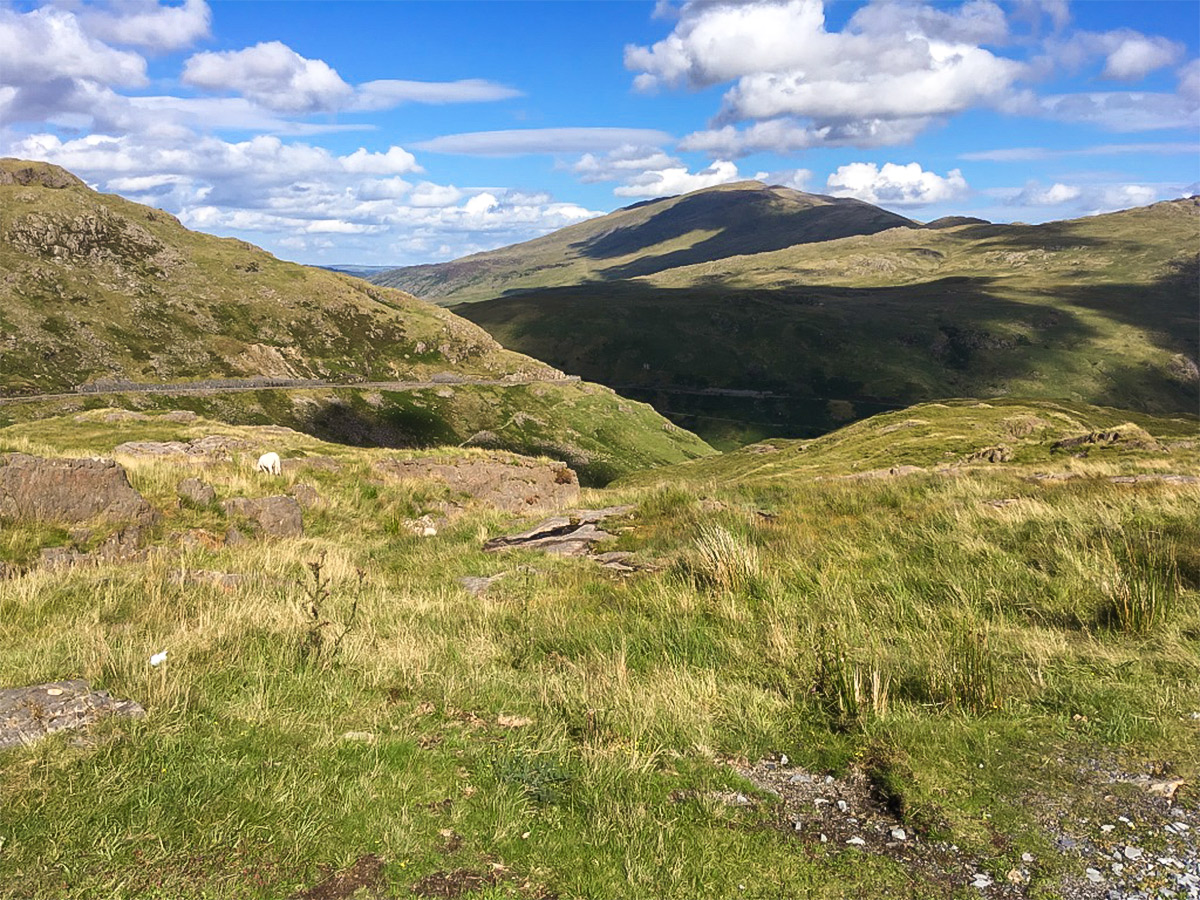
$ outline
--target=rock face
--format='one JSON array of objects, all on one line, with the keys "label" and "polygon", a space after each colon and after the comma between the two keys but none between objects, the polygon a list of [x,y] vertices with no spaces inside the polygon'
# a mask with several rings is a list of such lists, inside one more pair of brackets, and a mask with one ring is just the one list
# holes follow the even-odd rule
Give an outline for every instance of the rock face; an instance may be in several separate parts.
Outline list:
[{"label": "rock face", "polygon": [[0,185],[40,186],[53,189],[61,189],[71,187],[87,187],[80,179],[58,166],[40,162],[25,162],[9,158],[1,161],[9,164],[0,167]]},{"label": "rock face", "polygon": [[490,454],[485,457],[437,460],[410,460],[388,459],[375,462],[374,470],[391,478],[420,480],[434,479],[444,482],[457,492],[465,493],[484,503],[506,511],[521,512],[536,508],[558,508],[575,502],[580,494],[576,473],[561,462],[542,461],[503,454]]},{"label": "rock face", "polygon": [[145,710],[134,701],[113,699],[107,692],[91,690],[87,682],[80,680],[70,680],[9,689],[0,689],[0,750],[30,743],[57,731],[81,729],[108,715],[117,715],[139,718],[145,715]]},{"label": "rock face", "polygon": [[0,517],[17,519],[74,523],[99,518],[115,521],[149,522],[153,517],[153,510],[141,495],[130,485],[124,469],[111,459],[47,459],[20,454],[0,454]]},{"label": "rock face", "polygon": [[263,498],[234,498],[223,501],[221,505],[226,514],[237,514],[253,520],[265,535],[275,537],[295,537],[303,534],[303,528],[301,507],[295,498],[281,495]]}]

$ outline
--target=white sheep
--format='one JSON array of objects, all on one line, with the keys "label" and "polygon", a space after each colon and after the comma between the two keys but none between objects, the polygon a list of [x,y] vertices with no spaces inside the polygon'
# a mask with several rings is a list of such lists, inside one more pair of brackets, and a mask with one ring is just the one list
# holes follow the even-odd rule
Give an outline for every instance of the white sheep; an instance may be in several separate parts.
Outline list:
[{"label": "white sheep", "polygon": [[274,452],[268,452],[261,455],[257,463],[256,471],[278,476],[282,474],[281,460],[278,454]]}]

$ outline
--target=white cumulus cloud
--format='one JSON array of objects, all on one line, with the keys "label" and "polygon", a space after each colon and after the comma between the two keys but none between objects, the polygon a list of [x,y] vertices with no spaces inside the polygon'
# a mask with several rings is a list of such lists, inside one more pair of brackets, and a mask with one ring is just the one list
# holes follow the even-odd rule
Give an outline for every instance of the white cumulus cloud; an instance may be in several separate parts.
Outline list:
[{"label": "white cumulus cloud", "polygon": [[46,6],[26,13],[0,8],[0,83],[20,89],[51,82],[81,79],[100,85],[142,86],[146,81],[146,64],[144,58],[134,52],[118,50],[87,34],[73,13]]},{"label": "white cumulus cloud", "polygon": [[187,0],[180,6],[165,6],[153,0],[121,0],[105,6],[82,7],[77,14],[83,25],[89,33],[111,44],[142,47],[150,51],[164,52],[178,50],[189,46],[210,33],[211,12],[205,0]]},{"label": "white cumulus cloud", "polygon": [[192,86],[220,92],[236,92],[272,110],[291,113],[308,113],[338,109],[353,97],[353,89],[324,61],[305,58],[280,41],[270,41],[237,51],[207,51],[194,55],[185,62],[181,81]]},{"label": "white cumulus cloud", "polygon": [[[1026,71],[1023,64],[995,54],[980,44],[1005,40],[1008,28],[1003,11],[989,0],[970,0],[952,11],[917,2],[873,3],[861,8],[841,31],[828,31],[821,0],[750,0],[746,2],[697,2],[684,4],[671,35],[653,45],[626,47],[626,67],[636,72],[635,87],[644,90],[682,86],[700,88],[731,81],[713,129],[687,137],[684,148],[753,152],[760,148],[782,152],[815,145],[879,146],[907,141],[936,121],[978,106],[999,106],[1010,101],[1016,80]],[[729,127],[741,122],[754,123],[744,131]]]},{"label": "white cumulus cloud", "polygon": [[960,170],[952,169],[944,177],[925,170],[915,162],[904,165],[885,163],[881,168],[874,163],[855,162],[840,167],[827,178],[827,189],[832,196],[856,198],[870,203],[894,206],[919,206],[954,200],[968,193],[968,185]]},{"label": "white cumulus cloud", "polygon": [[1076,200],[1083,194],[1082,189],[1077,186],[1071,186],[1061,183],[1055,183],[1048,188],[1043,188],[1039,185],[1030,185],[1016,197],[1016,202],[1020,205],[1045,206],[1056,206]]},{"label": "white cumulus cloud", "polygon": [[1153,71],[1174,64],[1183,54],[1183,45],[1162,37],[1149,37],[1136,33],[1121,34],[1116,45],[1107,55],[1103,72],[1103,77],[1126,81],[1140,80]]},{"label": "white cumulus cloud", "polygon": [[614,189],[614,194],[623,197],[659,197],[680,194],[739,180],[741,176],[735,163],[724,160],[716,160],[703,170],[691,174],[685,165],[671,166],[662,169],[646,171],[630,178],[623,184]]}]

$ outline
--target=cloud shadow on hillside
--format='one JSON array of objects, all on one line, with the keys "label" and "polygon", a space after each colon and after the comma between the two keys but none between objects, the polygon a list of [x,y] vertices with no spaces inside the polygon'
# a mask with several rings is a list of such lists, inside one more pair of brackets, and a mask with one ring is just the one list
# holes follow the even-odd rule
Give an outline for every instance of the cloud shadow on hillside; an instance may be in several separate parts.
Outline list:
[{"label": "cloud shadow on hillside", "polygon": [[[1004,279],[956,277],[883,289],[803,284],[771,289],[734,289],[714,283],[692,288],[663,288],[641,282],[599,283],[541,290],[460,306],[455,310],[491,331],[506,346],[653,403],[662,412],[702,433],[736,429],[739,418],[764,434],[810,436],[887,408],[952,397],[1003,397],[1010,383],[1036,384],[1036,396],[1179,413],[1195,412],[1196,390],[1160,372],[1104,358],[1097,341],[1104,335],[1066,304],[1097,309],[1121,325],[1137,319],[1138,311],[1122,307],[1118,299],[1146,293],[1146,285],[1112,285],[1096,295],[1086,290],[1056,306],[996,295]],[[1154,311],[1187,319],[1187,299],[1163,287]],[[1177,340],[1147,328],[1144,334],[1172,352],[1181,352]],[[729,390],[757,392],[740,398]]]},{"label": "cloud shadow on hillside", "polygon": [[[908,223],[907,219],[866,204],[848,201],[810,207],[787,203],[766,190],[729,190],[686,197],[640,224],[622,227],[570,246],[581,256],[597,260],[614,259],[634,254],[642,254],[637,260],[600,270],[600,277],[608,281],[650,274],[679,266],[711,261],[736,255],[777,250],[798,244],[876,232]],[[643,255],[647,249],[686,237],[695,232],[716,230],[714,234],[688,247],[652,256]]]}]

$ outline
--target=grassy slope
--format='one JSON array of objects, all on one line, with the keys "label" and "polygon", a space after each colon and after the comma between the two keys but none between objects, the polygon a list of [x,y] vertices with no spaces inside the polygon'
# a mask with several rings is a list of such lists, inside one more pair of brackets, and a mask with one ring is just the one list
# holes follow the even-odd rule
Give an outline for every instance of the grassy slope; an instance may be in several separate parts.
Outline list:
[{"label": "grassy slope", "polygon": [[504,293],[587,282],[606,282],[642,275],[688,264],[858,234],[867,234],[910,223],[908,219],[856,200],[831,198],[748,181],[719,186],[675,197],[639,203],[534,240],[442,264],[398,268],[368,276],[371,282],[400,288],[439,304],[449,305],[490,299]]},{"label": "grassy slope", "polygon": [[0,185],[0,325],[5,347],[0,359],[0,389],[7,393],[51,392],[106,378],[154,382],[253,376],[375,380],[415,378],[446,370],[489,376],[549,371],[545,365],[502,349],[478,328],[402,293],[370,286],[360,280],[282,261],[247,243],[189,231],[170,215],[120,198],[93,192],[58,167],[4,159],[0,172],[33,171],[40,181]]},{"label": "grassy slope", "polygon": [[[886,788],[921,841],[952,841],[996,880],[1034,854],[1032,897],[1057,897],[1059,878],[1082,867],[1043,830],[1050,810],[1091,841],[1104,842],[1099,825],[1136,806],[1136,789],[1087,781],[1099,758],[1195,779],[1200,768],[1200,663],[1200,492],[1195,485],[1112,485],[1108,475],[1149,471],[1200,472],[1195,446],[1161,451],[1097,449],[1088,457],[971,467],[957,474],[865,482],[759,477],[734,467],[590,494],[588,502],[639,505],[618,545],[665,562],[664,571],[620,580],[580,560],[482,554],[480,540],[518,524],[499,513],[476,509],[431,540],[405,535],[397,523],[437,502],[438,490],[415,482],[374,484],[366,463],[381,454],[271,433],[265,439],[288,455],[323,453],[343,460],[342,473],[304,472],[321,494],[302,539],[203,551],[136,566],[35,573],[0,583],[0,685],[77,676],[148,706],[145,722],[110,721],[81,744],[63,736],[0,755],[0,898],[278,898],[369,851],[383,856],[389,896],[403,897],[429,872],[500,867],[512,878],[478,897],[536,897],[543,888],[563,897],[946,897],[972,894],[932,872],[771,827],[775,801],[742,783],[724,761],[781,752],[816,772],[862,770]],[[1034,406],[927,406],[830,436],[794,457],[821,452],[829,473],[876,466],[884,427],[922,419],[886,437],[909,435],[913,460],[932,461],[949,438],[955,454],[992,445],[1020,419],[1051,422],[1045,437],[1124,421],[1105,410]],[[327,666],[303,655],[306,564],[323,554],[334,592],[325,609],[340,622],[357,596],[360,612],[337,660]],[[0,449],[88,454],[111,446],[112,434],[92,414],[0,429]],[[817,660],[836,640],[846,664],[882,672],[892,690],[878,714],[841,715]],[[130,461],[132,481],[166,514],[158,533],[224,526],[218,511],[175,507],[174,484],[193,469],[162,461]],[[1144,633],[1126,632],[1111,621],[1114,602],[1151,584],[1167,592],[1170,609]],[[203,469],[221,496],[278,492],[279,485],[250,478],[245,463]],[[70,540],[64,532],[7,526],[0,534],[5,557]],[[178,567],[247,573],[252,582],[232,593],[174,579]],[[476,599],[459,590],[454,578],[514,569],[529,564]],[[989,644],[980,679],[963,682],[960,654],[983,634]],[[121,438],[166,438],[179,426],[131,421]],[[730,809],[704,795],[729,788],[749,792],[761,805]],[[1080,479],[1032,483],[1030,471],[1067,465]],[[1139,420],[1163,444],[1178,439],[1181,423]],[[499,727],[498,715],[529,717],[525,727]],[[166,648],[168,664],[152,670],[148,656]],[[986,685],[989,711],[970,711]],[[1190,787],[1178,803],[1196,807]]]},{"label": "grassy slope", "polygon": [[[1198,287],[1195,252],[1200,236],[1197,200],[1181,200],[1119,213],[1039,226],[970,225],[940,230],[893,229],[882,233],[681,267],[613,284],[587,284],[522,293],[456,308],[506,344],[651,403],[715,443],[729,445],[775,434],[812,435],[876,412],[936,398],[1020,396],[1083,401],[1159,413],[1195,412],[1200,398],[1196,374]],[[773,392],[775,397],[733,398],[711,395],[714,388]]]},{"label": "grassy slope", "polygon": [[[223,422],[248,425],[283,425],[327,440],[357,446],[416,448],[464,444],[553,457],[572,465],[584,485],[601,485],[630,472],[712,454],[713,450],[694,435],[667,422],[646,404],[625,400],[603,386],[573,382],[541,382],[524,385],[498,386],[455,384],[405,392],[344,389],[269,390],[208,395],[132,394],[93,394],[65,400],[0,406],[0,426],[113,405],[130,410],[186,409]],[[113,430],[108,447],[126,440],[120,427]]]},{"label": "grassy slope", "polygon": [[[438,373],[495,379],[507,376],[552,377],[557,373],[541,362],[503,349],[478,326],[396,290],[372,286],[358,279],[282,261],[244,242],[188,231],[168,214],[91,190],[63,170],[46,164],[0,161],[0,394],[49,393],[113,379],[140,382],[174,382],[233,377],[323,378],[332,381],[427,379]],[[712,451],[703,442],[671,425],[643,404],[628,402],[599,386],[567,382],[506,388],[459,386],[414,394],[350,392],[232,394],[218,398],[98,397],[37,406],[0,408],[0,419],[105,403],[120,405],[191,405],[229,421],[296,425],[333,440],[403,446],[464,442],[481,431],[493,432],[498,446],[526,452],[556,452],[580,468],[583,477],[597,484],[636,468],[678,461]]]},{"label": "grassy slope", "polygon": [[[790,484],[796,480],[881,470],[899,466],[915,466],[930,470],[988,467],[988,463],[968,459],[976,451],[1002,447],[1014,465],[1070,468],[1073,460],[1115,456],[1128,460],[1140,457],[1191,470],[1198,459],[1191,449],[1200,437],[1198,423],[1190,417],[1167,418],[1077,403],[998,399],[993,401],[959,400],[925,404],[867,418],[810,441],[773,439],[712,457],[654,471],[636,472],[623,479],[625,484],[750,482]],[[1099,444],[1054,448],[1056,442],[1100,432],[1123,432],[1123,446]],[[1148,443],[1145,433],[1153,433],[1166,448],[1175,447],[1174,455],[1163,455],[1163,447],[1138,448],[1136,443]]]}]

